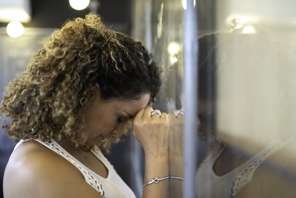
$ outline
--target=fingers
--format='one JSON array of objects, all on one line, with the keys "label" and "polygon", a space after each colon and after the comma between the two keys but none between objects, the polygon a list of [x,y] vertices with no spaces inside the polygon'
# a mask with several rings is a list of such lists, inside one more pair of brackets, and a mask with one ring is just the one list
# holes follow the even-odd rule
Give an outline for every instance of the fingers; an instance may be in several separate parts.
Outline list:
[{"label": "fingers", "polygon": [[142,109],[140,110],[135,117],[135,119],[140,119],[147,115],[148,114],[152,115],[151,114],[151,111],[154,110],[150,107],[146,107],[148,108]]},{"label": "fingers", "polygon": [[147,118],[151,117],[151,113],[153,110],[153,108],[149,107],[145,109],[144,113],[143,118]]},{"label": "fingers", "polygon": [[160,118],[162,114],[160,110],[156,109],[154,110],[150,107],[148,107],[147,109],[146,107],[143,118],[149,119],[152,118]]},{"label": "fingers", "polygon": [[150,107],[147,107],[147,108],[140,110],[133,120],[133,128],[135,129],[133,130],[142,128],[147,125],[155,125],[163,123],[168,122],[168,117],[166,113],[161,113],[160,110],[154,110]]},{"label": "fingers", "polygon": [[135,119],[140,119],[147,118],[145,119],[154,118],[158,118],[162,117],[163,114],[167,114],[166,113],[162,113],[161,111],[157,109],[153,110],[153,108],[149,107],[146,108],[141,110],[140,110],[136,116],[135,115]]},{"label": "fingers", "polygon": [[163,120],[167,122],[169,121],[168,114],[163,112],[160,117],[161,119],[162,120]]},{"label": "fingers", "polygon": [[174,110],[174,111],[168,114],[159,110],[155,109],[154,111],[152,107],[147,107],[147,108],[140,110],[136,116],[135,115],[134,123],[141,121],[140,122],[146,121],[144,122],[159,121],[163,121],[168,120],[171,122],[182,122],[183,124],[184,117],[184,113],[183,109],[178,110]]},{"label": "fingers", "polygon": [[161,117],[161,111],[159,110],[152,110],[151,113],[151,117],[155,115],[159,115],[157,116]]},{"label": "fingers", "polygon": [[[140,110],[135,117],[135,119],[146,118],[160,118],[164,116],[167,117],[168,115],[168,114],[165,113],[160,111],[161,110],[153,110],[153,108],[149,107],[146,108],[141,110]],[[185,115],[183,109],[183,108],[179,110],[175,110],[171,113],[169,113],[169,116],[170,119],[175,119],[171,116],[174,115],[175,117],[176,118],[181,117],[181,118]]]},{"label": "fingers", "polygon": [[174,110],[173,112],[176,117],[180,116],[178,115],[183,115],[184,117],[184,113],[183,108],[179,110]]},{"label": "fingers", "polygon": [[173,112],[169,113],[169,121],[171,126],[183,124],[184,120],[184,112],[180,110],[174,110]]},{"label": "fingers", "polygon": [[150,107],[143,109],[138,113],[133,121],[133,135],[139,142],[142,146],[145,152],[145,155],[149,155],[156,156],[159,154],[164,155],[168,155],[168,117],[166,113],[162,113],[158,110],[154,110]]}]

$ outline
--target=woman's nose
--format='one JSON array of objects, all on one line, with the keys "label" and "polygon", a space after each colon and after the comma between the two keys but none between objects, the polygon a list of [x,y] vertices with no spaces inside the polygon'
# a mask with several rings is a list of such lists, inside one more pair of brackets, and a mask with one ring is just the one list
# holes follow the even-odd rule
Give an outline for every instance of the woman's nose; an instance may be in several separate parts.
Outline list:
[{"label": "woman's nose", "polygon": [[118,125],[113,132],[113,136],[115,137],[119,137],[122,136],[126,122],[123,122],[119,124]]}]

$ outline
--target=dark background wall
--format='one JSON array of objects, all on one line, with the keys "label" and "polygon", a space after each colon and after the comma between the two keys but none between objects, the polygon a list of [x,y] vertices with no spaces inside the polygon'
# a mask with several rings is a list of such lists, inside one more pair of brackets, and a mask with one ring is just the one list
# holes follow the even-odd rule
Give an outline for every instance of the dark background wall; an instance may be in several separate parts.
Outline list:
[{"label": "dark background wall", "polygon": [[[28,23],[23,24],[25,27],[38,28],[59,28],[64,23],[66,19],[77,17],[84,17],[91,10],[87,9],[79,11],[72,9],[69,4],[68,0],[31,0],[32,16],[32,20]],[[101,15],[106,25],[112,26],[114,28],[122,31],[126,33],[130,33],[131,17],[131,0],[98,0],[99,4],[97,11],[97,13]],[[0,23],[0,27],[6,27],[7,23]]]}]

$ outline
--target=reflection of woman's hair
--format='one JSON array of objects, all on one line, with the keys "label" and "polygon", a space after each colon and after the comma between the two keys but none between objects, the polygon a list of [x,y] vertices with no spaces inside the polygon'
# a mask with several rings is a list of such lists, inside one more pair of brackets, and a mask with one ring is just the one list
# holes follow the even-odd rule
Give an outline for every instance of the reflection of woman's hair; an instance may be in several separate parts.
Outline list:
[{"label": "reflection of woman's hair", "polygon": [[167,100],[174,99],[175,101],[175,109],[181,109],[182,107],[181,101],[182,87],[182,80],[180,72],[180,69],[182,69],[181,56],[178,54],[175,55],[178,60],[177,62],[176,62],[167,69],[169,70],[165,73],[167,74],[165,82],[165,91]]},{"label": "reflection of woman's hair", "polygon": [[[207,105],[209,109],[215,109],[213,107],[216,96],[216,51],[218,39],[218,34],[213,33],[201,36],[198,40],[199,47],[198,62],[198,84],[197,88],[198,94],[198,100],[206,102],[202,105]],[[180,98],[182,93],[182,78],[183,62],[182,58],[179,54],[177,57],[178,61],[171,66],[168,70],[166,80],[166,93],[168,99],[172,98],[175,99],[176,105],[175,109],[180,109],[182,106]],[[214,129],[215,123],[214,116],[213,112],[202,112],[197,115],[205,128],[203,129],[208,128],[211,134],[214,133]],[[202,139],[206,139],[208,134],[204,134],[207,132],[200,132],[199,135]]]},{"label": "reflection of woman's hair", "polygon": [[159,67],[151,60],[151,57],[145,47],[139,42],[135,41],[126,35],[109,29],[104,26],[99,16],[92,14],[88,14],[85,19],[79,18],[72,21],[68,21],[61,29],[57,30],[49,37],[44,40],[44,47],[32,57],[32,59],[27,68],[9,83],[6,88],[4,98],[1,104],[0,111],[12,121],[3,125],[7,134],[15,140],[40,138],[44,141],[48,141],[53,138],[60,140],[63,135],[69,135],[77,145],[84,145],[87,136],[82,132],[85,126],[85,122],[83,118],[85,108],[92,94],[92,89],[95,84],[99,84],[102,98],[108,100],[113,98],[132,99],[138,99],[141,94],[146,93],[151,93],[151,101],[153,101],[159,90],[161,84]]},{"label": "reflection of woman's hair", "polygon": [[[272,34],[265,30],[261,29],[261,31],[256,34],[242,34],[240,30],[234,30],[231,32],[218,32],[201,35],[198,39],[199,50],[198,53],[198,100],[214,101],[217,96],[216,83],[218,71],[228,68],[244,67],[247,69],[249,64],[257,64],[261,66],[270,65],[269,61],[273,64],[275,64],[274,60],[278,57],[279,51]],[[262,54],[273,54],[274,56],[268,59],[262,58]],[[267,45],[259,45],[262,44],[269,44]],[[233,62],[238,60],[238,63]]]},{"label": "reflection of woman's hair", "polygon": [[[198,69],[198,95],[199,99],[206,100],[214,100],[216,96],[215,91],[215,82],[216,60],[216,51],[219,34],[213,33],[209,34],[206,34],[199,37],[198,42],[199,46],[198,63],[199,68]],[[167,74],[166,81],[166,93],[168,98],[173,98],[177,100],[177,108],[181,107],[180,97],[182,90],[182,77],[183,63],[182,56],[180,54],[176,55],[178,61],[169,67]]]},{"label": "reflection of woman's hair", "polygon": [[[215,110],[215,101],[218,96],[217,90],[219,73],[229,74],[234,73],[238,79],[239,77],[246,79],[248,75],[251,79],[258,79],[258,83],[268,83],[269,81],[264,82],[264,78],[260,79],[260,75],[267,75],[268,73],[280,68],[284,60],[285,62],[283,51],[279,44],[277,36],[268,31],[260,28],[256,34],[243,34],[238,30],[233,30],[232,32],[218,33],[212,33],[203,35],[198,38],[199,49],[198,60],[198,100],[207,103]],[[168,74],[166,84],[173,88],[174,86],[179,87],[182,83],[182,75],[179,71],[183,69],[182,59],[178,58],[179,61],[170,67]],[[249,91],[252,95],[248,96],[251,98],[259,97],[258,88]],[[242,89],[234,93],[230,93],[236,95],[244,95],[246,91]],[[169,90],[167,91],[168,97],[175,98],[175,95],[179,94],[172,95],[173,91]],[[208,124],[213,124],[215,119],[215,112],[212,112],[214,117],[210,118],[213,120]],[[180,91],[180,88],[174,90]],[[264,89],[260,92],[264,93]],[[236,86],[235,84],[229,86]]]},{"label": "reflection of woman's hair", "polygon": [[[199,90],[204,86],[211,86],[209,82],[214,84],[214,97],[209,96],[206,98],[219,98],[219,125],[225,127],[225,121],[236,122],[235,115],[240,115],[244,121],[240,122],[243,125],[249,122],[250,128],[254,133],[259,134],[256,139],[269,137],[272,138],[279,137],[284,138],[289,137],[294,129],[289,121],[291,115],[295,114],[289,111],[289,106],[293,106],[291,90],[294,86],[294,80],[295,67],[292,56],[287,53],[292,52],[295,46],[289,46],[289,33],[285,38],[280,34],[256,26],[257,34],[242,34],[238,29],[228,33],[213,34],[202,36],[199,40],[200,51],[199,72],[202,67],[202,60],[211,67],[209,76],[214,76],[213,82],[207,78],[208,82],[199,80]],[[202,43],[203,41],[214,47],[206,50],[213,58],[208,58],[205,60],[206,55],[202,55],[204,49]],[[228,128],[223,130],[231,130],[230,123]],[[256,122],[261,119],[260,123]],[[210,43],[214,41],[214,45]],[[215,88],[219,86],[219,90]],[[207,38],[212,41],[204,39]],[[205,82],[205,85],[201,84]],[[217,117],[218,115],[214,112]]]},{"label": "reflection of woman's hair", "polygon": [[201,100],[211,101],[215,100],[216,96],[216,66],[217,62],[216,61],[216,55],[217,51],[216,51],[218,44],[218,40],[219,34],[217,33],[211,33],[213,34],[208,34],[200,36],[198,40],[199,47],[198,62],[198,99]]}]

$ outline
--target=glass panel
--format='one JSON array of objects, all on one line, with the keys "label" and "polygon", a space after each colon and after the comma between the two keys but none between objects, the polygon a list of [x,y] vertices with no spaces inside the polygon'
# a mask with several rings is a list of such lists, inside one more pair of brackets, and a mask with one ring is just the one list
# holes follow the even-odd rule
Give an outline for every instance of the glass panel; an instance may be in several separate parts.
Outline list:
[{"label": "glass panel", "polygon": [[[196,174],[196,186],[195,190],[198,197],[208,198],[223,197],[293,197],[296,193],[294,189],[296,178],[294,165],[295,161],[295,112],[296,100],[294,90],[296,69],[293,57],[296,51],[295,46],[295,12],[296,2],[289,0],[280,1],[274,0],[265,1],[243,0],[197,1],[199,57],[198,66],[198,113],[199,123],[197,151],[191,151],[198,155],[198,171],[191,174]],[[164,83],[160,97],[155,107],[167,112],[182,108],[182,102],[183,56],[183,38],[187,36],[183,28],[183,9],[181,0],[146,1],[145,8],[149,13],[141,18],[150,17],[145,29],[142,23],[135,23],[135,29],[141,26],[143,41],[147,41],[156,60],[164,69]],[[181,152],[181,145],[177,145],[176,140],[182,139],[182,129],[175,126],[171,131],[181,131],[171,136],[172,144],[180,148],[176,155]],[[180,51],[171,54],[167,49],[174,41]],[[182,163],[175,163],[170,166],[176,168],[182,176]],[[170,192],[177,197],[181,197],[179,189],[175,188]]]},{"label": "glass panel", "polygon": [[[190,85],[198,88],[198,137],[197,150],[191,153],[198,156],[198,168],[191,174],[196,175],[196,196],[204,198],[227,197],[294,197],[296,193],[295,187],[296,177],[294,165],[295,161],[295,115],[296,99],[294,94],[296,69],[294,61],[295,48],[295,10],[296,2],[289,0],[278,1],[274,0],[257,1],[253,0],[202,0],[196,2],[198,33],[196,37],[198,41],[198,83]],[[184,48],[183,39],[188,35],[183,30],[183,10],[181,0],[154,0],[145,2],[143,12],[149,10],[148,14],[139,14],[142,23],[134,23],[134,29],[140,31],[143,39],[154,55],[155,61],[164,68],[164,79],[162,89],[157,102],[153,107],[169,113],[182,108],[186,99],[183,94],[184,64]],[[180,161],[182,152],[183,122],[177,119],[170,118],[174,121],[170,129],[171,133],[170,140],[171,174],[182,175],[183,165]],[[182,197],[182,187],[180,182],[170,189],[170,196]],[[180,49],[171,54],[167,49],[170,45]],[[171,179],[171,184],[178,181]]]},{"label": "glass panel", "polygon": [[[183,72],[183,13],[184,9],[181,0],[150,0],[146,1],[134,1],[134,12],[133,37],[144,42],[152,54],[156,63],[162,67],[163,71],[163,83],[156,102],[153,104],[153,108],[166,112],[172,112],[177,109],[181,109],[182,107],[181,99]],[[170,135],[170,157],[171,161],[170,174],[181,178],[183,174],[183,155],[183,124],[181,119],[181,123],[173,122],[170,129],[175,129],[174,135]],[[182,180],[175,179],[170,181],[172,185],[170,189],[170,197],[182,197]]]},{"label": "glass panel", "polygon": [[[295,196],[295,169],[290,166],[295,160],[294,148],[295,126],[293,121],[295,117],[294,108],[296,104],[293,91],[295,87],[295,74],[296,70],[293,55],[295,51],[295,33],[293,29],[295,14],[292,8],[296,6],[295,1],[246,1],[224,0],[218,2],[216,7],[217,13],[217,29],[228,31],[217,35],[215,48],[217,67],[217,98],[216,103],[217,137],[222,143],[223,151],[219,154],[214,166],[215,173],[233,182],[230,186],[230,195],[237,197],[278,197],[285,194],[285,198]],[[217,187],[211,186],[214,193]],[[221,184],[220,189],[227,187]]]}]

